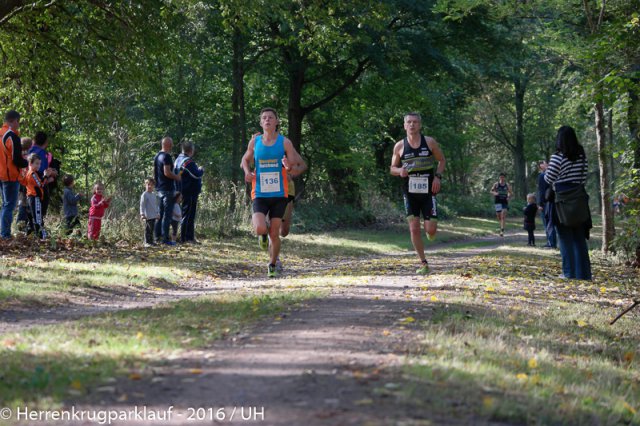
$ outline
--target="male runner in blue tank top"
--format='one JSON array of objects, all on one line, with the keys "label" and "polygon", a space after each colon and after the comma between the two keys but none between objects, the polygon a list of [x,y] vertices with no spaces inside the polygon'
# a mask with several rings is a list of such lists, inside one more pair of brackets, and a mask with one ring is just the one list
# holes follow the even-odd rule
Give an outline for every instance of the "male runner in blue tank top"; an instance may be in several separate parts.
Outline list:
[{"label": "male runner in blue tank top", "polygon": [[421,266],[415,272],[419,274],[426,274],[430,271],[424,252],[424,244],[422,240],[420,221],[421,213],[424,220],[424,227],[428,240],[434,240],[437,229],[437,216],[436,195],[440,192],[442,174],[445,168],[445,158],[436,140],[431,137],[421,135],[421,118],[419,113],[413,112],[404,115],[404,128],[406,132],[406,137],[395,144],[390,169],[391,174],[403,178],[403,197],[410,230],[411,240],[421,262]]},{"label": "male runner in blue tank top", "polygon": [[[275,277],[277,273],[275,264],[280,250],[280,225],[286,209],[288,198],[288,190],[287,175],[296,176],[300,174],[302,169],[297,166],[305,164],[289,139],[279,134],[277,128],[279,122],[277,112],[271,108],[264,108],[260,114],[260,121],[263,133],[250,141],[243,157],[241,165],[245,174],[245,181],[252,184],[253,213],[252,220],[253,228],[258,237],[261,248],[267,250],[269,246],[268,238],[271,242],[270,259],[268,266],[268,277]],[[267,214],[271,220],[268,228],[266,220]],[[284,166],[282,161],[286,154],[287,161]]]}]

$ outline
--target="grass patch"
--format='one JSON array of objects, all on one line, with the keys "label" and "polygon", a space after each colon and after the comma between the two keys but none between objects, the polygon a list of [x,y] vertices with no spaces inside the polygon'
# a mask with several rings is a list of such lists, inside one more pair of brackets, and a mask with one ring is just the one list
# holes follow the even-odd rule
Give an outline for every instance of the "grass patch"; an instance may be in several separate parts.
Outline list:
[{"label": "grass patch", "polygon": [[311,291],[289,291],[252,295],[218,296],[182,301],[152,308],[106,314],[60,325],[36,327],[22,332],[0,336],[0,405],[12,407],[27,405],[42,408],[60,407],[65,397],[82,395],[87,388],[106,381],[140,379],[150,372],[148,367],[158,363],[185,349],[206,347],[215,340],[238,332],[242,327],[263,317],[277,314],[319,294]]},{"label": "grass patch", "polygon": [[[494,421],[534,424],[640,424],[640,331],[637,326],[638,313],[630,314],[611,327],[608,322],[626,306],[638,285],[637,272],[609,265],[602,259],[593,258],[594,282],[555,279],[560,272],[560,260],[557,252],[529,249],[514,251],[506,248],[472,258],[441,274],[431,276],[423,294],[432,313],[430,318],[418,324],[425,336],[407,363],[405,375],[409,383],[400,393],[403,398],[446,416],[451,411]],[[428,297],[437,294],[436,302]]]}]

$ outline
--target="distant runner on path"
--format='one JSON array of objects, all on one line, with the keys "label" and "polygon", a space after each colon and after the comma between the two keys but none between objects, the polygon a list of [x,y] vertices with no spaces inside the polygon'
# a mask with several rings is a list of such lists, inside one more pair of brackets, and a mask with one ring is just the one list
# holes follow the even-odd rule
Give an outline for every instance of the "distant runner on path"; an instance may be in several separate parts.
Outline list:
[{"label": "distant runner on path", "polygon": [[428,262],[425,257],[420,225],[420,215],[423,215],[425,232],[429,240],[435,239],[437,228],[437,214],[436,195],[440,192],[442,174],[445,168],[445,158],[437,142],[433,137],[421,135],[421,117],[419,113],[412,112],[405,115],[404,120],[404,127],[407,136],[395,144],[390,169],[392,175],[401,177],[403,181],[402,189],[406,213],[408,220],[412,244],[421,262],[421,266],[415,272],[419,274],[427,274],[429,270]]},{"label": "distant runner on path", "polygon": [[494,197],[494,202],[496,214],[500,227],[500,237],[504,236],[505,220],[509,207],[508,203],[510,198],[512,197],[512,193],[510,185],[506,181],[506,173],[500,173],[498,182],[494,183],[490,192]]},{"label": "distant runner on path", "polygon": [[[269,247],[269,239],[271,243],[270,258],[267,273],[268,277],[277,277],[276,264],[280,249],[280,233],[281,223],[287,206],[288,196],[288,186],[287,175],[295,176],[300,175],[302,168],[298,166],[305,163],[295,149],[291,141],[278,133],[277,127],[279,123],[277,112],[271,108],[265,108],[261,111],[260,120],[263,134],[255,137],[250,141],[241,163],[245,176],[245,181],[252,183],[253,214],[252,219],[253,228],[258,237],[260,247],[266,251]],[[270,217],[270,226],[267,226],[266,217]],[[283,159],[286,155],[287,161],[283,165]]]}]

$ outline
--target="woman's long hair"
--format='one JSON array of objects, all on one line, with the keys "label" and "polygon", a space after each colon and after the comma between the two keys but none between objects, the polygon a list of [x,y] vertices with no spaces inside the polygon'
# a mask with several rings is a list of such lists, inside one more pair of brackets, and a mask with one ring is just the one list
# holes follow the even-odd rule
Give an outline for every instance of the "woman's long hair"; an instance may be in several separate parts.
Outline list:
[{"label": "woman's long hair", "polygon": [[579,143],[574,129],[569,126],[563,126],[558,129],[556,141],[556,149],[563,154],[566,158],[572,162],[576,161],[579,157],[586,157],[584,149]]}]

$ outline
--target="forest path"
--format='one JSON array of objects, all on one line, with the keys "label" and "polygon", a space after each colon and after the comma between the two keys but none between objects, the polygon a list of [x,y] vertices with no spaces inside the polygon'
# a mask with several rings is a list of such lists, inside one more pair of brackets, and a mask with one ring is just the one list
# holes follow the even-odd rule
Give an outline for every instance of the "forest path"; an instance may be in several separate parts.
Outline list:
[{"label": "forest path", "polygon": [[[140,380],[121,379],[79,401],[68,401],[69,405],[84,409],[130,411],[143,406],[163,414],[172,406],[171,421],[149,421],[150,424],[178,424],[199,423],[289,425],[356,425],[489,424],[462,401],[443,399],[436,393],[421,396],[419,401],[403,392],[416,379],[405,372],[407,355],[417,353],[423,333],[418,324],[430,321],[435,311],[443,309],[443,305],[429,302],[423,291],[427,286],[434,295],[460,291],[441,279],[437,280],[400,271],[385,274],[356,276],[348,285],[331,285],[326,296],[309,300],[284,314],[264,319],[238,335],[219,341],[207,348],[185,351],[178,357],[149,365]],[[464,266],[474,256],[489,252],[521,236],[512,235],[504,238],[483,238],[485,246],[440,252],[449,245],[444,244],[428,254],[432,270],[437,273]],[[216,284],[216,291],[228,291],[287,288],[288,279],[231,280]],[[328,270],[352,270],[376,259],[363,258],[325,266]],[[323,274],[317,265],[313,269],[314,274]],[[122,421],[117,424],[141,423],[137,421]],[[416,256],[397,253],[392,256]]]}]

